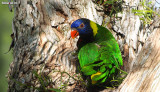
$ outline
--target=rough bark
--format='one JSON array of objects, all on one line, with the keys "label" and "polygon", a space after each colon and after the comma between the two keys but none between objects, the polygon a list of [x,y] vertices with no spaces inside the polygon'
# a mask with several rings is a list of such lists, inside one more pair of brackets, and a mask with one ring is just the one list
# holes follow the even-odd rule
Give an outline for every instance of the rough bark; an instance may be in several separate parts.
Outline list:
[{"label": "rough bark", "polygon": [[[74,53],[76,49],[76,43],[77,39],[74,40],[70,38],[70,24],[75,20],[81,17],[89,18],[91,20],[96,22],[101,25],[103,20],[107,23],[108,18],[105,14],[102,6],[98,6],[90,0],[34,0],[30,1],[24,0],[17,0],[18,4],[16,5],[14,10],[15,14],[13,21],[14,44],[13,53],[14,59],[10,67],[8,74],[9,82],[8,80],[9,87],[8,92],[23,91],[27,92],[34,91],[39,91],[35,87],[43,88],[41,90],[43,90],[44,84],[46,88],[59,88],[64,89],[68,91],[75,91],[78,87],[79,74],[77,72],[77,58],[71,53]],[[124,70],[130,72],[127,77],[121,85],[117,91],[122,91],[126,88],[128,90],[137,87],[136,91],[143,91],[145,80],[149,80],[150,84],[155,83],[154,81],[147,79],[147,74],[151,72],[144,72],[142,72],[146,70],[154,71],[152,75],[158,73],[158,68],[151,66],[153,70],[150,70],[150,68],[143,68],[144,66],[149,64],[150,59],[148,57],[154,58],[150,55],[144,59],[139,57],[147,54],[147,50],[144,54],[144,50],[150,45],[157,46],[155,49],[146,49],[152,54],[152,50],[155,55],[159,55],[158,48],[159,44],[148,42],[150,41],[158,39],[158,34],[156,34],[157,38],[152,37],[155,33],[155,31],[147,26],[143,26],[138,16],[135,16],[131,11],[132,7],[133,8],[141,7],[137,4],[139,4],[140,0],[133,1],[125,0],[125,3],[123,5],[123,13],[119,13],[118,16],[122,19],[117,19],[113,20],[115,24],[111,24],[113,30],[112,32],[114,36],[117,40],[120,46],[123,55],[124,61]],[[49,84],[40,82],[40,79],[37,78],[36,74],[46,78],[49,76],[51,81]],[[143,73],[146,74],[145,76],[138,76],[133,80],[134,77],[137,73],[143,75]],[[157,62],[155,57],[154,64],[158,66]],[[141,78],[145,79],[140,83]],[[140,66],[137,68],[132,68],[136,66]],[[70,78],[70,76],[74,76],[74,78]],[[151,38],[147,37],[149,37],[152,32]],[[62,85],[67,84],[67,87]],[[135,82],[133,85],[131,81]],[[132,85],[127,87],[128,84]],[[138,70],[140,72],[134,72]],[[68,72],[63,74],[62,72]],[[146,41],[147,38],[150,40]],[[157,53],[154,53],[156,51],[157,49]],[[159,58],[156,59],[159,60]]]},{"label": "rough bark", "polygon": [[[158,92],[160,89],[160,83],[159,85],[160,79],[159,75],[160,67],[160,50],[159,52],[160,46],[160,18],[156,17],[155,23],[152,24],[149,28],[150,30],[154,30],[153,31],[149,37],[147,39],[142,49],[138,54],[136,58],[135,58],[133,62],[134,62],[132,70],[130,70],[129,74],[127,76],[120,86],[118,87],[119,88],[111,91],[116,92]],[[109,92],[110,90],[111,89],[106,89],[102,91],[105,92]]]},{"label": "rough bark", "polygon": [[[72,57],[72,53],[76,50],[76,40],[70,39],[70,24],[75,20],[81,17],[86,17],[91,19],[97,22],[102,23],[102,16],[99,16],[96,11],[93,2],[90,0],[81,1],[77,0],[72,1],[68,0],[34,0],[30,1],[24,0],[17,0],[18,3],[15,7],[15,15],[13,21],[14,45],[13,51],[14,59],[11,65],[10,64],[10,69],[8,73],[9,81],[9,91],[13,92],[18,91],[33,91],[38,90],[32,87],[44,88],[39,78],[34,74],[44,77],[49,76],[51,81],[46,87],[55,88],[59,88],[64,89],[69,91],[74,89],[76,85],[76,62],[76,57]],[[65,88],[64,84],[70,85]],[[70,78],[71,75],[75,78]],[[68,72],[63,74],[62,72]],[[43,90],[45,89],[40,89]]]},{"label": "rough bark", "polygon": [[135,92],[158,92],[160,89],[160,72],[160,18],[157,18],[156,21],[157,22],[152,25],[155,27],[159,27],[159,28],[155,28],[151,29],[154,31],[152,33],[146,41],[142,49],[139,53],[137,57],[134,62],[133,67],[131,71],[128,75],[126,79],[123,82],[119,88],[119,91],[122,92],[126,92],[130,91]]},{"label": "rough bark", "polygon": [[[123,36],[119,35],[115,35],[120,45],[121,50],[124,56],[124,63],[125,65],[124,70],[128,72],[131,70],[132,70],[133,63],[137,61],[134,61],[134,60],[137,56],[144,44],[147,38],[152,32],[152,31],[154,31],[149,29],[149,25],[143,25],[142,20],[141,22],[139,16],[135,16],[135,15],[136,14],[132,13],[132,9],[143,9],[139,2],[142,0],[124,0],[125,3],[123,5],[123,13],[118,15],[122,19],[115,20],[115,24],[113,25],[113,29],[116,33],[117,34],[123,34]],[[154,0],[152,1],[153,3],[149,6],[153,6],[154,4]],[[146,0],[146,2],[149,2],[151,0]]]}]

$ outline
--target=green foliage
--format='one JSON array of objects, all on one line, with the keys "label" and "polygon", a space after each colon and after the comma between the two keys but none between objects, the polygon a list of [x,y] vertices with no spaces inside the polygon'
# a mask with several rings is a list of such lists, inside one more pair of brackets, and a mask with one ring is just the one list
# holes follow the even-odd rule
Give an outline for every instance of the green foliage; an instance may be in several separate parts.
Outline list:
[{"label": "green foliage", "polygon": [[[76,80],[76,81],[81,83],[81,85],[85,85],[86,87],[86,84],[83,80],[81,76],[79,74],[75,74],[72,76],[68,73],[64,71],[61,71],[53,70],[53,73],[57,72],[61,74],[61,86],[58,88],[52,88],[53,82],[51,78],[47,75],[43,74],[41,70],[39,74],[37,71],[34,71],[32,72],[36,79],[37,80],[38,78],[38,82],[40,85],[40,87],[35,87],[35,85],[30,83],[22,83],[21,81],[17,81],[16,79],[10,77],[10,79],[14,81],[19,87],[24,88],[32,88],[33,90],[37,90],[41,92],[48,92],[52,91],[57,92],[65,92],[66,87],[69,85],[69,82],[71,78],[75,80]],[[62,78],[64,74],[68,75],[69,77],[67,82],[65,83],[63,83]]]},{"label": "green foliage", "polygon": [[[86,85],[84,81],[81,76],[82,75],[76,74],[72,75],[72,76],[68,73],[64,71],[61,71],[53,70],[53,72],[57,72],[61,74],[61,87],[57,88],[60,89],[58,90],[65,91],[66,88],[69,84],[69,82],[71,78],[77,81],[78,83],[79,81],[82,85]],[[64,74],[68,75],[69,77],[67,82],[65,83],[63,83],[62,78]]]},{"label": "green foliage", "polygon": [[48,77],[50,76],[43,76],[45,75],[41,73],[39,74],[35,71],[31,72],[35,75],[35,78],[37,78],[39,83],[42,85],[39,87],[34,87],[36,86],[30,83],[22,83],[22,82],[10,77],[10,79],[16,83],[16,85],[17,85],[21,88],[32,88],[33,90],[37,90],[41,92],[47,92],[51,91],[58,92],[63,92],[59,89],[52,88],[48,88],[48,85],[49,87],[52,82],[50,78]]},{"label": "green foliage", "polygon": [[[33,89],[36,89],[40,91],[46,92],[50,91],[61,92],[65,92],[66,87],[70,84],[69,83],[70,79],[74,79],[75,81],[79,82],[83,85],[87,85],[86,84],[82,78],[81,75],[77,74],[72,75],[72,76],[68,73],[64,71],[54,70],[53,69],[53,73],[57,72],[61,74],[60,78],[61,80],[61,86],[58,88],[48,88],[53,82],[51,78],[48,76],[44,76],[44,74],[40,73],[38,75],[38,73],[34,71],[33,73],[36,77],[37,79],[38,77],[38,82],[42,85],[38,88],[33,87],[35,88]],[[69,76],[68,80],[66,80],[68,81],[64,83],[62,79],[62,78],[64,74]]]},{"label": "green foliage", "polygon": [[[5,54],[3,54],[7,52],[9,48],[11,43],[11,39],[10,34],[12,34],[12,19],[14,15],[14,13],[13,12],[9,12],[8,5],[4,5],[0,4],[0,11],[1,11],[0,15],[1,13],[0,18],[0,91],[3,92],[7,92],[8,85],[7,78],[5,77],[7,74],[9,68],[9,64],[13,61],[12,51],[8,52],[10,53]],[[8,0],[1,0],[0,1],[1,4],[2,2],[2,1],[4,2]]]},{"label": "green foliage", "polygon": [[140,2],[141,7],[142,5],[142,10],[132,9],[132,12],[136,14],[134,15],[138,15],[140,18],[140,20],[142,20],[144,24],[151,24],[151,22],[155,14],[159,16],[160,16],[160,15],[159,15],[154,11],[152,7],[147,7],[152,4],[151,0],[149,3],[146,3],[146,0],[142,0],[144,1]]},{"label": "green foliage", "polygon": [[96,3],[99,5],[103,5],[105,10],[105,14],[109,15],[111,18],[113,14],[117,14],[117,13],[122,11],[122,3],[124,3],[124,1],[122,0],[95,0],[95,4]]},{"label": "green foliage", "polygon": [[[50,91],[61,92],[59,89],[51,88],[46,88],[49,86],[51,86],[49,85],[53,82],[52,81],[49,76],[47,76],[41,73],[39,74],[35,71],[33,71],[33,73],[38,80],[38,81],[41,85],[39,88],[35,87],[37,88],[34,87],[33,89],[36,89],[40,91],[46,92]],[[30,87],[32,87],[31,85]]]}]

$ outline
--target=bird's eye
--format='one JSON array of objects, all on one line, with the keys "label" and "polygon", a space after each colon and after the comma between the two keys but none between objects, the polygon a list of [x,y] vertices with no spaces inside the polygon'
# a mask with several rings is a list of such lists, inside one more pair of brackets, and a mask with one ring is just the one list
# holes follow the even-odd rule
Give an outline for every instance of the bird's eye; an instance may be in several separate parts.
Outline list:
[{"label": "bird's eye", "polygon": [[80,24],[79,28],[83,28],[84,26],[83,22],[82,24]]}]

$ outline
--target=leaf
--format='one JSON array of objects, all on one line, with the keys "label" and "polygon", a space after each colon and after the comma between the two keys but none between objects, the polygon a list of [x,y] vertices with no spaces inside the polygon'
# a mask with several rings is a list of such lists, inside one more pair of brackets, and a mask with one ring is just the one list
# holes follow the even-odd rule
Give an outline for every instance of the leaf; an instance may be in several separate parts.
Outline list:
[{"label": "leaf", "polygon": [[147,4],[152,4],[152,1],[151,1]]},{"label": "leaf", "polygon": [[145,15],[142,13],[136,13],[135,15],[141,16]]},{"label": "leaf", "polygon": [[103,0],[100,0],[100,4],[104,3],[103,2]]},{"label": "leaf", "polygon": [[49,88],[48,90],[57,92],[61,92],[61,90],[53,88]]},{"label": "leaf", "polygon": [[111,0],[107,1],[105,1],[104,4],[113,4],[113,1]]}]

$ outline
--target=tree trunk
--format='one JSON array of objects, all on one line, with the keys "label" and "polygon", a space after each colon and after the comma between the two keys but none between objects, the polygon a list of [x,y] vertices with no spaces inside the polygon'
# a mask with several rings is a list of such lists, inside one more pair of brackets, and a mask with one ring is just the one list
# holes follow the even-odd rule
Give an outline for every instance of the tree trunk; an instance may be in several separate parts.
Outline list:
[{"label": "tree trunk", "polygon": [[[104,8],[95,4],[90,0],[33,0],[29,1],[25,0],[17,0],[18,3],[15,7],[14,11],[15,13],[13,21],[13,26],[14,42],[13,53],[14,59],[10,66],[10,71],[9,69],[8,76],[9,92],[22,92],[56,90],[50,88],[55,88],[68,91],[85,91],[84,87],[79,86],[81,83],[80,76],[77,71],[78,71],[77,62],[77,58],[74,54],[77,48],[76,43],[77,39],[71,39],[70,34],[70,24],[75,20],[79,18],[84,17],[96,22],[101,25],[103,21],[107,22],[108,18],[105,14]],[[138,7],[139,0],[133,1],[125,0],[126,3],[123,4],[123,13],[117,15],[122,18],[118,20],[114,20],[114,24],[115,25],[111,24],[113,30],[112,32],[114,36],[117,40],[120,46],[124,60],[124,71],[130,72],[124,81],[116,91],[121,91],[133,89],[136,91],[141,91],[145,88],[154,84],[152,88],[158,88],[158,80],[158,73],[159,69],[158,64],[160,60],[159,55],[160,54],[158,50],[160,41],[158,37],[160,37],[159,29],[149,29],[147,25],[144,29],[143,26],[138,16],[135,16],[131,11],[130,6]],[[152,70],[152,74],[147,77],[147,76]],[[152,90],[151,88],[147,88],[148,91]],[[145,82],[150,83],[145,85]],[[135,77],[138,73],[140,75]],[[153,76],[156,78],[149,78]],[[152,27],[156,27],[153,24]],[[148,46],[151,46],[150,50]],[[149,39],[146,41],[147,37]],[[143,46],[144,42],[146,44]],[[129,2],[129,6],[127,5]],[[156,38],[153,37],[156,36]]]},{"label": "tree trunk", "polygon": [[132,70],[129,73],[127,77],[123,82],[119,88],[119,91],[122,92],[127,92],[132,90],[134,92],[156,92],[160,91],[160,57],[160,18],[157,18],[158,22],[157,20],[156,23],[152,24],[155,26],[153,27],[159,26],[159,28],[154,28],[152,33],[147,40],[144,45],[142,49],[136,58],[134,62]]}]

